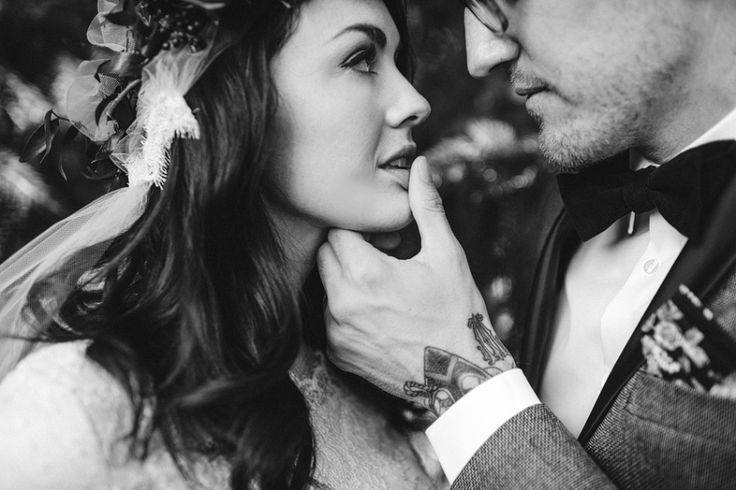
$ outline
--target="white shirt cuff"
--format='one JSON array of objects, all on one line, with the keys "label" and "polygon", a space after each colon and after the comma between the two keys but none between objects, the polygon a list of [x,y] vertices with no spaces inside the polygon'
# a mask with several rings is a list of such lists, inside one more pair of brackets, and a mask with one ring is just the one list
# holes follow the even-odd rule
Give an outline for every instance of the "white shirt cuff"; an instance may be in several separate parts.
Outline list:
[{"label": "white shirt cuff", "polygon": [[486,381],[461,398],[430,426],[426,432],[448,480],[452,483],[472,457],[492,434],[510,419],[530,406],[541,403],[520,369],[511,369]]}]

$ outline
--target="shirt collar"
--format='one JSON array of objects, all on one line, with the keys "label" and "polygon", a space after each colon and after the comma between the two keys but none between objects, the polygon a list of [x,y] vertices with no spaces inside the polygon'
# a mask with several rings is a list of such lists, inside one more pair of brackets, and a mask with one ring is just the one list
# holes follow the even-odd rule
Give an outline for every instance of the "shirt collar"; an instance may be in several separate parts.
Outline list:
[{"label": "shirt collar", "polygon": [[[729,140],[736,139],[736,108],[707,131],[682,150],[678,154],[682,153],[690,149],[720,140]],[[636,170],[657,164],[648,160],[635,150],[630,150],[630,167]]]}]

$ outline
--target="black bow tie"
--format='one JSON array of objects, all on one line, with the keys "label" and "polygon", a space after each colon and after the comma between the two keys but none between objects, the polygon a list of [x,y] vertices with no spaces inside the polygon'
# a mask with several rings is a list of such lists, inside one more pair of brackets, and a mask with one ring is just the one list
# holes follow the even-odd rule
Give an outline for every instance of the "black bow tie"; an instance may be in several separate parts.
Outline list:
[{"label": "black bow tie", "polygon": [[656,209],[678,231],[689,238],[696,238],[701,231],[703,221],[736,171],[736,140],[711,143],[686,151],[659,167],[649,167],[635,171],[630,169],[627,155],[623,154],[574,174],[563,174],[558,176],[558,184],[563,201],[574,226],[582,240],[587,240],[607,229],[614,222],[629,213],[642,213]]}]

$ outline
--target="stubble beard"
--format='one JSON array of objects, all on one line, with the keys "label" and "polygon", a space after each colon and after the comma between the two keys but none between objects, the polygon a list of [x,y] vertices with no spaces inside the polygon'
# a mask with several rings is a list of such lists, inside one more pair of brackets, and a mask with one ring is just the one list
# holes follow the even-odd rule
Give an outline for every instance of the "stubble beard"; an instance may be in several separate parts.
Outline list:
[{"label": "stubble beard", "polygon": [[[551,170],[563,173],[574,173],[608,159],[630,149],[643,149],[655,144],[656,129],[661,126],[666,114],[672,113],[684,83],[678,75],[688,63],[690,50],[680,47],[671,50],[672,43],[667,43],[668,37],[652,40],[632,62],[622,64],[604,74],[592,75],[587,82],[570,84],[573,91],[559,93],[554,86],[552,91],[561,99],[547,113],[531,114],[539,125],[539,147]],[[567,80],[586,80],[585,73],[579,73],[577,77],[569,76]]]},{"label": "stubble beard", "polygon": [[639,116],[636,109],[629,104],[600,104],[593,113],[582,110],[578,113],[573,109],[568,117],[551,121],[543,115],[531,114],[539,126],[539,147],[550,169],[557,173],[575,173],[601,162],[634,146],[635,137],[633,127]]}]

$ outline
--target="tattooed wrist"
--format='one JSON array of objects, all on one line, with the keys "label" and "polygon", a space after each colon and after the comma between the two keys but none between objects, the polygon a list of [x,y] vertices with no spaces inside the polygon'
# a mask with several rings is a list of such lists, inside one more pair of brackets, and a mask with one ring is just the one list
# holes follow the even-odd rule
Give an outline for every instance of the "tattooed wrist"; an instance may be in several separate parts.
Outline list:
[{"label": "tattooed wrist", "polygon": [[424,372],[425,380],[424,384],[408,381],[404,384],[404,390],[407,395],[416,399],[423,406],[439,416],[452,406],[455,402],[474,388],[491,377],[489,373],[465,359],[444,350],[432,347],[426,347],[424,357]]},{"label": "tattooed wrist", "polygon": [[482,354],[483,358],[490,366],[486,369],[491,375],[495,375],[515,367],[515,363],[508,350],[498,337],[494,330],[485,326],[483,322],[484,318],[482,314],[474,314],[467,320],[467,325],[472,331],[478,345],[477,348]]},{"label": "tattooed wrist", "polygon": [[473,314],[466,324],[471,328],[483,358],[490,366],[481,367],[453,353],[431,346],[426,347],[424,353],[424,384],[408,380],[404,386],[404,392],[439,417],[447,410],[458,400],[470,391],[495,375],[515,367],[513,359],[506,348],[500,341],[493,330],[486,327],[483,323],[483,314]]}]

